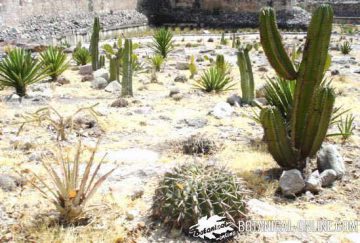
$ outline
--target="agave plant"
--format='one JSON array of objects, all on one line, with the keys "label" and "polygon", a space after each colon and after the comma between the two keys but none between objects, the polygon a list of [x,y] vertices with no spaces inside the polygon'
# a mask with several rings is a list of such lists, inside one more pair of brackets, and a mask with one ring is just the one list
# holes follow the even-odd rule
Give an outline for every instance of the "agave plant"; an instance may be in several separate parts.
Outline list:
[{"label": "agave plant", "polygon": [[72,56],[77,65],[85,65],[91,62],[91,57],[90,53],[87,48],[83,47],[80,47],[75,50]]},{"label": "agave plant", "polygon": [[48,69],[43,69],[41,63],[39,63],[37,59],[32,58],[30,53],[24,50],[25,49],[16,48],[11,50],[7,56],[0,62],[0,86],[9,87],[15,88],[16,92],[20,97],[24,97],[26,94],[26,89],[28,85],[38,82],[45,78],[48,74]]},{"label": "agave plant", "polygon": [[31,179],[30,182],[34,187],[38,189],[43,196],[54,204],[60,215],[61,222],[66,225],[70,224],[74,224],[84,216],[86,204],[95,193],[100,186],[106,179],[116,168],[112,169],[108,172],[96,179],[100,170],[102,164],[104,160],[105,156],[104,156],[94,170],[95,155],[99,144],[99,141],[95,148],[90,150],[91,156],[86,162],[84,169],[81,168],[82,157],[83,149],[80,141],[73,159],[63,155],[62,149],[59,144],[60,151],[59,156],[53,161],[50,159],[43,159],[42,164],[47,173],[52,183],[48,183],[39,176],[33,173],[39,183],[33,182]]},{"label": "agave plant", "polygon": [[156,32],[153,37],[153,42],[150,46],[154,51],[154,52],[163,56],[163,58],[166,58],[170,52],[174,49],[174,46],[173,35],[171,31],[167,29],[163,28],[162,28]]},{"label": "agave plant", "polygon": [[52,79],[52,81],[56,81],[59,76],[68,68],[69,64],[67,61],[67,57],[65,53],[61,49],[56,47],[50,46],[49,48],[40,54],[41,59],[41,63],[44,67],[48,69],[49,73],[49,75]]},{"label": "agave plant", "polygon": [[347,55],[352,51],[352,47],[349,41],[346,41],[340,45],[340,50],[342,54]]},{"label": "agave plant", "polygon": [[206,92],[210,92],[214,91],[218,93],[219,92],[227,91],[232,89],[233,88],[235,84],[233,84],[231,78],[225,73],[221,70],[215,67],[211,67],[209,70],[205,71],[204,72],[201,77],[194,85],[195,88],[202,90]]},{"label": "agave plant", "polygon": [[331,134],[327,135],[328,137],[333,136],[341,136],[344,141],[351,137],[352,134],[353,136],[353,131],[355,130],[355,126],[354,123],[355,117],[351,114],[347,115],[344,120],[342,117],[337,123],[337,127],[339,131],[339,133]]},{"label": "agave plant", "polygon": [[162,66],[164,62],[164,59],[162,55],[157,54],[150,58],[152,59],[150,59],[153,69],[157,72],[159,72],[160,71]]}]

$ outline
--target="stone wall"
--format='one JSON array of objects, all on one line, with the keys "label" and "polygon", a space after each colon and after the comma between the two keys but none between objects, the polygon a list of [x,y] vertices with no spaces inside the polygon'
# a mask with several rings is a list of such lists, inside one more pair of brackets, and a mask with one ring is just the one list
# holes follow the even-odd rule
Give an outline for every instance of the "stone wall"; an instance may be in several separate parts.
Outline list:
[{"label": "stone wall", "polygon": [[119,10],[128,9],[136,9],[137,4],[137,0],[0,0],[0,24],[12,25],[16,25],[20,20],[24,20],[28,17],[36,15],[53,15],[57,13],[66,11],[69,12],[77,12],[75,13],[94,11],[100,12],[101,11]]},{"label": "stone wall", "polygon": [[302,9],[294,8],[296,0],[142,0],[139,4],[140,8],[148,17],[150,22],[156,25],[167,24],[186,24],[190,25],[218,27],[224,28],[243,27],[256,27],[258,24],[258,14],[260,9],[265,6],[272,6],[277,10],[279,18],[279,24],[284,27],[306,27],[307,15]]},{"label": "stone wall", "polygon": [[328,3],[329,4],[333,7],[335,16],[338,17],[356,17],[360,18],[360,2],[359,0],[347,1],[341,1],[337,0],[337,1],[332,0],[328,1],[310,1],[306,0],[305,3],[306,8],[311,11],[312,10],[317,6],[320,4],[324,3]]}]

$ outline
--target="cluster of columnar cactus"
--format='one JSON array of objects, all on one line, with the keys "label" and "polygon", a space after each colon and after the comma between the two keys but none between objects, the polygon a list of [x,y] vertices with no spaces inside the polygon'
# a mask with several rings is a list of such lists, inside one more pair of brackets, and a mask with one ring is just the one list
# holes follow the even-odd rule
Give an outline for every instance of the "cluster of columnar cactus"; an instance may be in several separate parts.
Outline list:
[{"label": "cluster of columnar cactus", "polygon": [[124,96],[133,96],[132,84],[133,68],[133,49],[132,40],[130,39],[126,39],[123,51],[122,58],[122,88],[121,95]]},{"label": "cluster of columnar cactus", "polygon": [[252,67],[249,55],[249,51],[251,50],[251,46],[247,44],[246,48],[240,48],[237,55],[238,62],[238,66],[240,71],[241,81],[242,97],[241,101],[246,104],[252,104],[254,100],[255,96],[255,88]]},{"label": "cluster of columnar cactus", "polygon": [[294,168],[303,169],[306,165],[306,158],[314,156],[319,149],[326,135],[334,108],[335,96],[333,89],[323,83],[324,71],[328,56],[328,50],[331,33],[333,17],[333,11],[331,7],[327,5],[321,5],[314,11],[311,22],[308,28],[307,38],[301,63],[298,72],[294,67],[281,41],[281,37],[276,25],[276,19],[274,11],[270,8],[266,8],[261,11],[260,18],[260,29],[261,43],[265,53],[270,63],[280,77],[289,80],[296,80],[296,83],[290,122],[287,123],[276,107],[263,108],[260,115],[260,119],[264,129],[269,151],[280,166],[287,168]]},{"label": "cluster of columnar cactus", "polygon": [[100,21],[98,17],[95,17],[94,20],[92,36],[91,35],[90,51],[92,59],[92,67],[94,71],[98,69],[99,69],[99,47],[100,31],[101,27],[100,25]]},{"label": "cluster of columnar cactus", "polygon": [[160,220],[170,228],[176,228],[188,233],[191,226],[197,224],[199,219],[206,216],[210,217],[216,215],[222,217],[226,217],[230,223],[235,224],[240,220],[244,218],[245,206],[245,196],[247,192],[244,182],[230,171],[225,168],[201,163],[189,163],[181,166],[177,167],[170,172],[166,173],[155,192],[154,201],[152,212],[153,217]]}]

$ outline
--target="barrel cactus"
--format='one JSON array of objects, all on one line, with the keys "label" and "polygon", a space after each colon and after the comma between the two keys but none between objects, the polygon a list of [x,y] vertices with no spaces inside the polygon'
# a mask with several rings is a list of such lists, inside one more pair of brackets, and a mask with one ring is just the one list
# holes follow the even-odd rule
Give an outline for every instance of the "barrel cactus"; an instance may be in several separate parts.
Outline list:
[{"label": "barrel cactus", "polygon": [[237,55],[238,59],[238,66],[240,71],[241,79],[242,98],[241,100],[243,103],[251,105],[253,103],[255,95],[255,88],[252,67],[249,55],[249,51],[251,50],[251,46],[249,45],[245,48],[240,48],[240,49]]},{"label": "barrel cactus", "polygon": [[301,64],[298,71],[294,67],[281,41],[281,37],[276,25],[276,18],[273,8],[265,8],[261,11],[260,18],[260,31],[261,43],[265,53],[270,63],[280,77],[287,80],[296,80],[291,116],[291,120],[287,122],[280,112],[278,108],[272,107],[263,108],[260,114],[260,120],[264,129],[269,151],[280,166],[288,169],[297,168],[302,170],[306,165],[306,158],[314,156],[319,149],[326,135],[334,108],[335,96],[334,90],[327,84],[323,83],[324,71],[328,57],[328,50],[331,33],[333,17],[333,11],[331,7],[327,5],[321,5],[314,11],[311,22],[309,26]]},{"label": "barrel cactus", "polygon": [[235,227],[237,221],[244,218],[245,206],[244,200],[247,193],[243,181],[225,168],[219,167],[212,165],[200,163],[188,163],[175,168],[170,172],[166,173],[155,192],[154,201],[152,212],[154,219],[160,220],[171,229],[181,229],[184,233],[189,233],[189,228],[198,223],[199,218],[208,217],[215,215],[225,217]]}]

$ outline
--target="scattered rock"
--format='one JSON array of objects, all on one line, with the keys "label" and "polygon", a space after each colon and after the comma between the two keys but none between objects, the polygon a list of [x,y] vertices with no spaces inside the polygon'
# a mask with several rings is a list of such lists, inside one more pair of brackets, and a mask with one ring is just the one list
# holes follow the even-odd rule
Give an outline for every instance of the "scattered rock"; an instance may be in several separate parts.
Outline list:
[{"label": "scattered rock", "polygon": [[144,106],[139,108],[133,111],[137,114],[139,114],[146,115],[151,113],[152,109],[152,108],[148,106]]},{"label": "scattered rock", "polygon": [[22,179],[10,175],[4,174],[0,174],[0,188],[4,191],[8,191],[6,192],[13,191],[17,188],[17,187],[22,185],[25,182],[21,180]]},{"label": "scattered rock", "polygon": [[92,74],[89,74],[85,75],[82,77],[81,82],[85,82],[94,80],[94,76]]},{"label": "scattered rock", "polygon": [[179,82],[184,83],[188,81],[187,77],[185,76],[187,75],[180,74],[176,76],[174,80],[175,82]]},{"label": "scattered rock", "polygon": [[262,66],[261,65],[258,69],[259,72],[267,72],[268,70],[266,67]]},{"label": "scattered rock", "polygon": [[214,116],[219,119],[221,119],[226,118],[231,116],[234,110],[229,103],[225,102],[221,102],[217,104],[216,105],[213,109],[211,113]]},{"label": "scattered rock", "polygon": [[313,193],[319,193],[317,192],[321,191],[321,180],[320,178],[319,171],[317,170],[310,174],[310,175],[305,181],[306,186],[305,189]]},{"label": "scattered rock", "polygon": [[214,42],[214,39],[210,37],[208,40],[208,42]]},{"label": "scattered rock", "polygon": [[71,82],[69,80],[64,77],[60,77],[57,79],[57,83],[58,83],[62,85],[68,84]]},{"label": "scattered rock", "polygon": [[91,64],[87,64],[87,65],[80,66],[79,69],[79,74],[82,75],[89,75],[93,73],[92,65]]},{"label": "scattered rock", "polygon": [[241,97],[235,94],[232,95],[227,98],[227,104],[228,102],[231,106],[235,106],[240,107],[241,105]]},{"label": "scattered rock", "polygon": [[282,192],[284,196],[294,196],[305,188],[305,183],[302,176],[300,171],[296,169],[291,169],[293,170],[284,171],[281,176],[279,181],[279,185]]},{"label": "scattered rock", "polygon": [[256,101],[265,106],[268,105],[268,101],[265,99],[267,98],[261,97],[257,98],[256,97]]},{"label": "scattered rock", "polygon": [[116,100],[111,104],[111,107],[121,108],[123,107],[127,107],[129,103],[128,102],[126,99],[120,98]]},{"label": "scattered rock", "polygon": [[176,101],[178,101],[182,99],[183,97],[184,96],[180,93],[176,94],[171,97]]},{"label": "scattered rock", "polygon": [[135,210],[130,210],[126,212],[126,219],[129,220],[133,220],[139,215],[139,211]]},{"label": "scattered rock", "polygon": [[180,93],[180,89],[178,88],[171,88],[170,91],[169,96],[172,97],[172,96]]},{"label": "scattered rock", "polygon": [[105,88],[106,86],[107,88],[108,82],[103,78],[100,77],[96,78],[92,81],[91,88],[95,89],[99,89],[100,90]]},{"label": "scattered rock", "polygon": [[189,63],[187,62],[180,62],[180,61],[176,63],[176,69],[179,70],[189,70]]},{"label": "scattered rock", "polygon": [[261,86],[260,88],[256,89],[255,94],[256,92],[256,98],[265,97],[265,91],[266,93],[265,86],[266,85]]},{"label": "scattered rock", "polygon": [[201,128],[207,125],[208,121],[207,119],[199,118],[198,119],[194,118],[196,119],[186,119],[184,120],[187,125],[193,127],[197,128]]},{"label": "scattered rock", "polygon": [[131,149],[127,149],[116,151],[114,151],[110,152],[106,158],[111,161],[117,161],[118,163],[122,162],[129,163],[147,163],[149,164],[154,163],[159,159],[159,155],[157,152],[150,150],[146,149],[134,148],[129,148]]},{"label": "scattered rock", "polygon": [[121,92],[121,88],[122,88],[120,83],[117,81],[113,81],[111,82],[105,87],[105,91],[108,92],[115,94],[113,93],[119,93]]},{"label": "scattered rock", "polygon": [[332,169],[327,169],[322,172],[321,171],[320,177],[321,183],[323,187],[328,187],[332,186],[335,181],[337,178],[337,172]]},{"label": "scattered rock", "polygon": [[104,80],[109,81],[109,74],[107,70],[103,68],[102,68],[100,69],[99,69],[94,72],[93,71],[93,76],[96,78],[100,77],[106,79]]},{"label": "scattered rock", "polygon": [[324,146],[323,144],[317,155],[317,166],[320,173],[328,169],[332,169],[336,172],[338,180],[339,179],[341,179],[345,173],[345,168],[344,161],[342,157],[338,151],[336,146],[331,144],[325,144]]},{"label": "scattered rock", "polygon": [[339,70],[335,69],[336,70],[332,70],[331,73],[332,76],[339,75],[340,74]]},{"label": "scattered rock", "polygon": [[89,115],[85,115],[80,114],[76,116],[73,121],[75,126],[75,128],[90,129],[96,126],[97,125],[97,121],[96,120],[93,116]]}]

